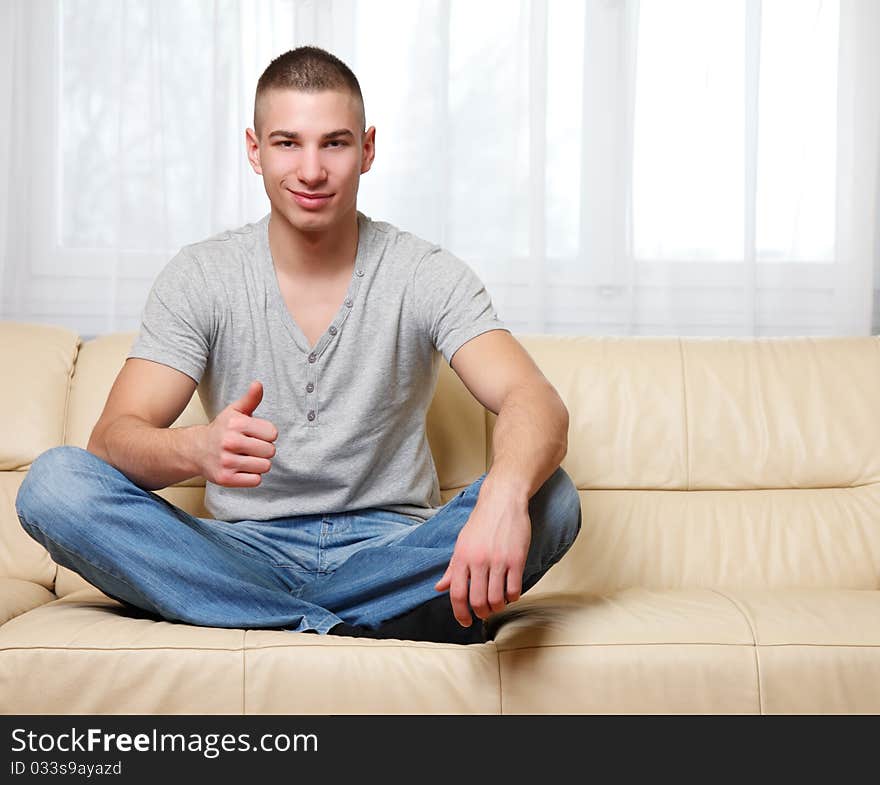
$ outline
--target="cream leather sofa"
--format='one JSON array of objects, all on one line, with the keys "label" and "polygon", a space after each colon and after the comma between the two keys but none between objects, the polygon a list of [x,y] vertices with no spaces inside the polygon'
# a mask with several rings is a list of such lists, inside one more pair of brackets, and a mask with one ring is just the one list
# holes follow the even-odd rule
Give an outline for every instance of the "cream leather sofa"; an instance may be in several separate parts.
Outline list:
[{"label": "cream leather sofa", "polygon": [[[14,498],[32,459],[53,445],[84,445],[134,335],[120,333],[85,342],[62,328],[0,322],[2,426],[0,444],[0,702],[3,713],[309,714],[410,713],[880,713],[880,340],[876,338],[693,338],[518,336],[564,399],[572,416],[565,468],[581,490],[583,527],[572,549],[515,606],[537,606],[554,611],[545,618],[513,621],[490,643],[469,646],[305,635],[282,631],[206,628],[139,618],[65,568],[58,568],[18,524]],[[445,501],[488,469],[494,416],[479,406],[445,363],[427,424]],[[161,495],[205,518],[199,482],[164,490]],[[190,424],[205,418],[197,394],[177,424]]]}]

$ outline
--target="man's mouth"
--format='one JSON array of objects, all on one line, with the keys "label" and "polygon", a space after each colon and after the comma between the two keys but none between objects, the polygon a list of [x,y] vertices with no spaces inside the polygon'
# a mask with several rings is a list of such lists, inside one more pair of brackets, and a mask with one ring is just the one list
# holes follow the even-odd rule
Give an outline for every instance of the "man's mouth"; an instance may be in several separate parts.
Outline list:
[{"label": "man's mouth", "polygon": [[306,208],[314,208],[319,207],[325,204],[332,198],[333,194],[329,193],[317,193],[290,191],[297,203]]}]

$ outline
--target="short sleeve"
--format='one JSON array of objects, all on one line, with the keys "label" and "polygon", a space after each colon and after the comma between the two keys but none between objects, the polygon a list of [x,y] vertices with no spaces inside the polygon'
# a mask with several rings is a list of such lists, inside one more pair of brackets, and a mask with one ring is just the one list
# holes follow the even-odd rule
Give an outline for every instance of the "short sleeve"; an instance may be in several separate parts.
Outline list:
[{"label": "short sleeve", "polygon": [[510,330],[497,315],[490,296],[481,280],[465,262],[441,248],[435,247],[419,260],[414,271],[414,288],[417,313],[425,331],[429,334],[434,345],[450,364],[454,354],[464,343],[485,332],[497,329]]},{"label": "short sleeve", "polygon": [[139,333],[127,357],[146,359],[164,364],[185,373],[199,383],[207,363],[214,332],[214,306],[211,288],[203,269],[196,259],[181,251],[168,263],[155,280],[144,308]]}]

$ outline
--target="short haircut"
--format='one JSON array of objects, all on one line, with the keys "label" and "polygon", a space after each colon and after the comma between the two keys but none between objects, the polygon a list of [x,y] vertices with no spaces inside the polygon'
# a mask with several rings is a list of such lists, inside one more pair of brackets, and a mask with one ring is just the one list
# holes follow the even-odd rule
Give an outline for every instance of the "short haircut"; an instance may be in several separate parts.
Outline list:
[{"label": "short haircut", "polygon": [[359,83],[355,75],[346,64],[332,54],[320,48],[311,46],[304,46],[288,51],[274,59],[265,70],[258,81],[254,105],[254,128],[259,140],[262,134],[260,111],[260,98],[268,91],[275,89],[289,89],[306,92],[317,92],[325,90],[347,91],[356,99],[359,109],[359,120],[361,133],[365,132],[365,115],[363,99]]}]

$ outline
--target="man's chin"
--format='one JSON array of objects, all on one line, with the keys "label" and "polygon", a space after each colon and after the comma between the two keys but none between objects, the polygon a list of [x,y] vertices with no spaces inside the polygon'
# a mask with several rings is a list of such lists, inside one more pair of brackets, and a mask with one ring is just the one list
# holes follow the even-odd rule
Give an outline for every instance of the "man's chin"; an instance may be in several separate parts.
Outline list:
[{"label": "man's chin", "polygon": [[317,232],[324,231],[332,227],[336,223],[338,216],[333,212],[329,212],[319,214],[287,207],[289,208],[280,211],[284,216],[292,227],[301,232]]}]

